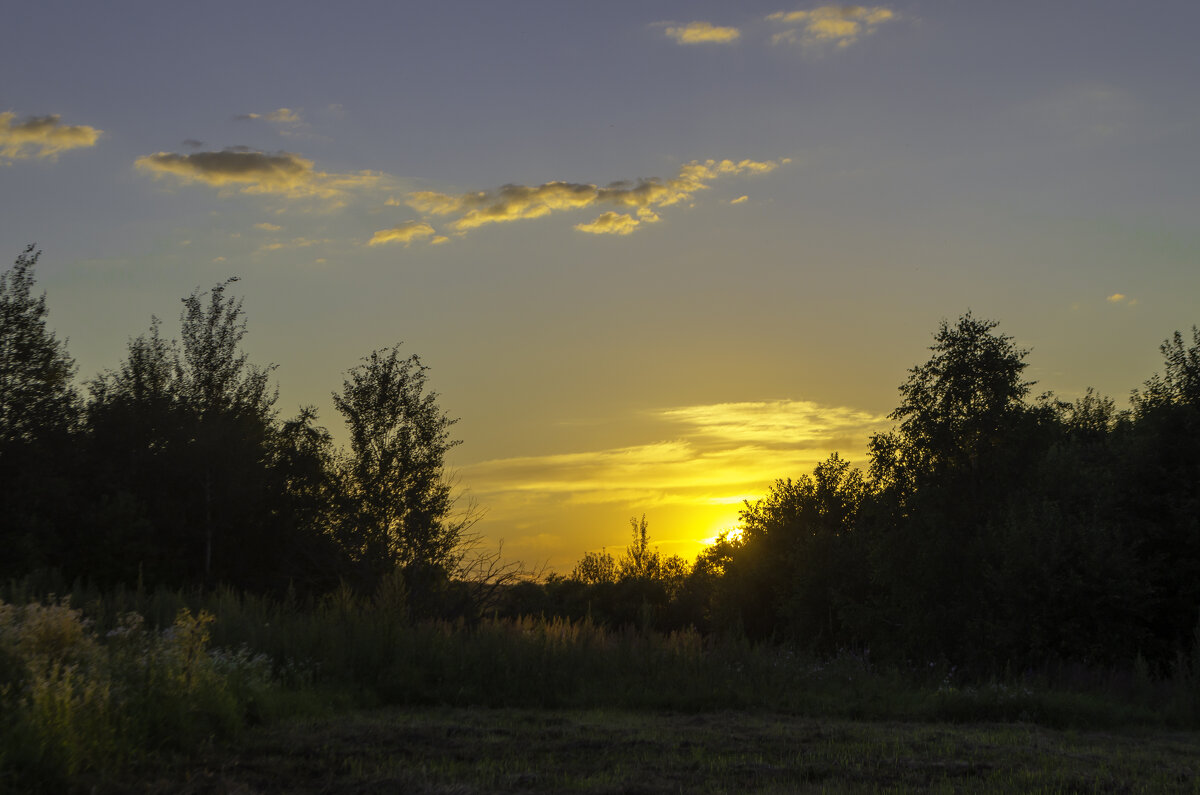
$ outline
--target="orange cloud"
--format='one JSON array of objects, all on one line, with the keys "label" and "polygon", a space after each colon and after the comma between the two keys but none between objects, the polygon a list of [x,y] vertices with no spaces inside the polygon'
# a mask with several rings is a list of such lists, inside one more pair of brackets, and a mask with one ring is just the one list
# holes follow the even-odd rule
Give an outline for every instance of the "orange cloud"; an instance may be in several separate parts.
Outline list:
[{"label": "orange cloud", "polygon": [[627,235],[631,233],[640,225],[640,221],[627,214],[619,214],[610,210],[589,223],[581,223],[574,226],[576,230],[594,234],[606,234]]},{"label": "orange cloud", "polygon": [[679,26],[668,26],[665,30],[665,34],[680,44],[685,45],[711,43],[726,44],[736,42],[740,37],[740,32],[737,28],[715,26],[705,21],[695,21]]},{"label": "orange cloud", "polygon": [[[434,236],[435,230],[430,224],[420,221],[408,221],[390,229],[376,231],[367,245],[374,246],[395,242],[403,243],[407,247],[412,241]],[[445,238],[430,242],[437,243],[444,242]]]},{"label": "orange cloud", "polygon": [[422,213],[437,216],[457,216],[448,225],[454,232],[463,233],[488,224],[540,218],[556,212],[583,209],[599,205],[605,205],[636,210],[639,218],[617,213],[607,213],[589,224],[580,224],[574,227],[586,232],[627,234],[640,223],[659,220],[654,208],[669,207],[692,199],[697,192],[708,189],[711,182],[721,177],[748,174],[765,174],[790,161],[710,160],[692,161],[682,166],[677,176],[668,179],[642,178],[632,182],[617,182],[604,187],[590,184],[553,181],[534,186],[508,184],[497,189],[453,195],[428,190],[408,194],[407,204]]},{"label": "orange cloud", "polygon": [[769,22],[789,26],[771,36],[772,43],[780,43],[810,45],[833,44],[840,48],[848,47],[864,36],[874,33],[878,26],[896,18],[896,14],[888,8],[880,6],[873,7],[827,5],[808,10],[772,13],[766,18]]},{"label": "orange cloud", "polygon": [[60,115],[32,116],[17,122],[15,112],[0,113],[0,157],[9,159],[48,158],[52,160],[61,152],[77,148],[87,148],[95,145],[102,131],[86,125],[67,125],[60,123]]}]

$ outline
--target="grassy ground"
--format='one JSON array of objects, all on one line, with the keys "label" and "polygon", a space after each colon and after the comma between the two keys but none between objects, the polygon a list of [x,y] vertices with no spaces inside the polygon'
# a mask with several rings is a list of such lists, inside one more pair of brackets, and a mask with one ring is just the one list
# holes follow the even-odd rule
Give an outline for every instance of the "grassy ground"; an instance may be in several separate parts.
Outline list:
[{"label": "grassy ground", "polygon": [[157,793],[237,793],[516,793],[798,792],[1200,792],[1200,734],[1159,731],[1088,732],[1055,730],[1024,724],[922,724],[817,719],[776,714],[732,712],[690,714],[621,711],[434,708],[392,708],[316,720],[292,721],[244,733],[234,745],[211,747],[186,760],[162,760],[119,787]]}]

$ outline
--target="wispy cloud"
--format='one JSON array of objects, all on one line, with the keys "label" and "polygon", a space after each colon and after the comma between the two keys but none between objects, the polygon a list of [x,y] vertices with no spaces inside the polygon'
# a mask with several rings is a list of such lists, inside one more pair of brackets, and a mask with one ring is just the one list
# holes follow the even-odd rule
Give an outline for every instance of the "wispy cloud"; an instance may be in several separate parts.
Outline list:
[{"label": "wispy cloud", "polygon": [[254,224],[254,228],[265,231],[281,231],[282,226],[277,225],[266,222],[262,222]]},{"label": "wispy cloud", "polygon": [[602,187],[592,184],[553,181],[534,186],[510,184],[496,189],[454,195],[430,191],[415,192],[408,195],[406,204],[428,216],[452,216],[447,225],[450,230],[461,234],[484,225],[540,218],[558,212],[577,210],[604,205],[637,211],[637,218],[627,213],[607,212],[591,222],[578,224],[574,227],[583,232],[628,234],[642,224],[659,220],[654,208],[669,207],[692,199],[696,193],[708,189],[711,182],[721,177],[748,174],[766,174],[791,161],[716,160],[692,161],[683,166],[675,177],[667,179],[643,178],[630,182],[618,182]]},{"label": "wispy cloud", "polygon": [[260,246],[258,251],[262,252],[300,249],[332,243],[333,241],[328,238],[319,239],[315,238],[296,237],[286,241],[277,241]]},{"label": "wispy cloud", "polygon": [[101,130],[85,125],[68,125],[61,123],[59,115],[31,116],[18,121],[15,112],[2,112],[0,116],[0,158],[13,160],[35,158],[55,159],[60,152],[94,146],[102,134]]},{"label": "wispy cloud", "polygon": [[655,413],[659,418],[691,427],[691,435],[721,440],[784,446],[829,442],[850,436],[866,436],[887,422],[887,417],[851,408],[823,406],[810,401],[777,400],[772,401],[723,403],[663,409]]},{"label": "wispy cloud", "polygon": [[493,460],[466,467],[461,474],[479,495],[505,495],[503,502],[517,504],[544,501],[571,504],[677,505],[695,507],[739,503],[759,497],[775,479],[806,473],[833,451],[857,452],[865,448],[869,435],[888,426],[888,418],[851,408],[825,406],[807,401],[778,400],[686,406],[648,411],[664,439],[625,447]]},{"label": "wispy cloud", "polygon": [[187,154],[161,152],[139,158],[135,166],[158,177],[171,177],[185,184],[200,183],[224,189],[228,192],[248,194],[271,194],[294,199],[318,199],[336,202],[344,198],[346,191],[378,185],[384,175],[367,171],[349,174],[334,174],[313,170],[314,163],[294,153],[282,152],[272,154],[240,147],[216,151],[206,151]]},{"label": "wispy cloud", "polygon": [[782,11],[768,15],[766,20],[783,27],[772,35],[771,40],[774,44],[826,45],[831,44],[839,48],[849,47],[863,37],[873,34],[880,25],[897,19],[895,12],[883,6],[825,5],[808,10]]},{"label": "wispy cloud", "polygon": [[[434,228],[428,223],[421,221],[409,221],[392,228],[376,231],[367,245],[374,246],[396,242],[403,243],[406,247],[414,240],[433,237],[435,233]],[[433,241],[437,243],[445,242],[445,237],[441,240]]]},{"label": "wispy cloud", "polygon": [[746,194],[736,198],[730,201],[731,204],[738,204],[745,203],[749,198]]},{"label": "wispy cloud", "polygon": [[716,26],[706,21],[694,21],[683,25],[668,25],[665,29],[665,35],[682,45],[707,44],[728,44],[736,42],[741,36],[739,28]]},{"label": "wispy cloud", "polygon": [[298,112],[288,108],[281,108],[264,114],[256,113],[249,113],[236,115],[234,120],[245,121],[262,120],[284,124],[300,124],[302,120]]}]

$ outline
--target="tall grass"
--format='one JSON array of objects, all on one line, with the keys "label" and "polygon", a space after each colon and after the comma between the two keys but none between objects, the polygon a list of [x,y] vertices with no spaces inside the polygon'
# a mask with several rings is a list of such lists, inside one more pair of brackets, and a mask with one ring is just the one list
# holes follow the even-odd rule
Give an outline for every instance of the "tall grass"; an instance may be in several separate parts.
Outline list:
[{"label": "tall grass", "polygon": [[112,629],[98,634],[95,624],[65,598],[18,605],[0,603],[0,749],[0,789],[16,791],[61,791],[64,783],[124,770],[157,750],[190,748],[209,738],[229,736],[244,723],[242,705],[255,690],[270,688],[270,668],[250,658],[224,658],[208,649],[212,614],[181,608],[169,626],[157,632],[146,628],[142,616],[132,612],[121,615]]},{"label": "tall grass", "polygon": [[1171,678],[1155,680],[1143,666],[1124,673],[1059,669],[983,681],[965,680],[953,669],[921,662],[906,669],[875,667],[864,652],[815,661],[781,646],[702,636],[693,630],[664,634],[642,629],[611,630],[591,622],[526,617],[473,623],[410,620],[403,583],[396,578],[367,598],[343,588],[321,599],[271,599],[224,590],[202,593],[126,590],[101,593],[78,587],[65,597],[40,597],[25,583],[9,583],[0,612],[0,791],[62,791],[68,783],[117,777],[160,751],[187,751],[207,741],[231,738],[244,726],[299,713],[311,714],[388,704],[563,708],[591,707],[676,710],[761,709],[834,717],[904,720],[1017,721],[1080,727],[1131,725],[1194,727],[1200,725],[1200,677],[1193,660],[1182,655]]}]

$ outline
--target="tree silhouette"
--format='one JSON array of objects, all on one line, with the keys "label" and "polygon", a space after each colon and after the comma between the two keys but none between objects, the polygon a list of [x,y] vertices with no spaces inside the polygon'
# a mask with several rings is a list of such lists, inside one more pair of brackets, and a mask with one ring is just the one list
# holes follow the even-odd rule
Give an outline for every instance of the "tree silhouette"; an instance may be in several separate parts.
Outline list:
[{"label": "tree silhouette", "polygon": [[617,564],[617,579],[652,580],[659,578],[661,564],[661,557],[657,548],[651,548],[649,538],[647,521],[644,513],[640,520],[636,517],[631,517],[630,522],[632,539]]},{"label": "tree silhouette", "polygon": [[45,295],[33,295],[34,270],[41,253],[30,244],[17,258],[12,268],[0,276],[0,456],[14,444],[31,442],[44,435],[70,429],[78,420],[79,400],[71,382],[75,372],[75,365],[66,348],[46,327],[47,308]]},{"label": "tree silhouette", "polygon": [[877,435],[871,439],[872,475],[877,482],[904,490],[949,477],[977,473],[993,451],[1011,437],[1014,422],[1025,410],[1024,401],[1034,383],[1021,380],[1028,351],[1017,347],[1009,336],[992,333],[998,322],[976,319],[968,310],[953,327],[943,320],[935,337],[930,361],[911,369],[908,380],[899,389],[903,401],[888,417],[901,423],[898,431]]},{"label": "tree silhouette", "polygon": [[0,575],[9,575],[53,564],[70,545],[62,533],[75,506],[70,474],[73,467],[72,436],[79,423],[80,400],[71,382],[76,368],[63,343],[46,326],[47,309],[45,295],[34,295],[34,270],[41,252],[31,244],[17,257],[13,267],[0,276]]},{"label": "tree silhouette", "polygon": [[219,581],[258,586],[273,568],[268,559],[278,550],[280,524],[274,517],[281,486],[271,472],[275,393],[267,386],[270,369],[251,366],[239,345],[247,332],[241,300],[226,295],[233,278],[214,286],[207,294],[196,291],[184,299],[180,318],[182,345],[162,338],[156,317],[148,333],[131,340],[124,363],[90,382],[89,426],[98,470],[108,475],[107,492],[130,495],[131,520],[144,516],[145,534],[136,545],[154,576],[168,582],[213,583]]},{"label": "tree silhouette", "polygon": [[616,563],[611,553],[603,550],[599,552],[588,552],[577,562],[572,571],[570,579],[589,585],[616,583],[617,577],[617,570]]},{"label": "tree silhouette", "polygon": [[398,567],[415,576],[422,572],[440,571],[443,575],[454,568],[456,551],[462,541],[463,523],[451,521],[452,493],[444,475],[444,456],[459,441],[450,439],[449,429],[457,420],[449,418],[437,405],[437,393],[426,391],[426,367],[416,355],[401,359],[398,345],[388,350],[376,350],[362,360],[362,364],[348,372],[341,392],[333,394],[334,403],[349,428],[351,450],[344,464],[350,510],[340,529],[342,543],[374,578]]}]

